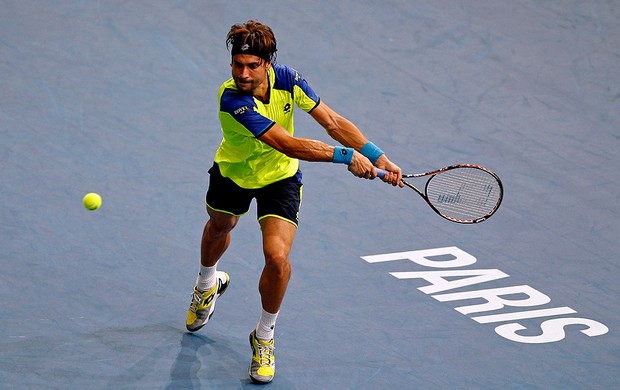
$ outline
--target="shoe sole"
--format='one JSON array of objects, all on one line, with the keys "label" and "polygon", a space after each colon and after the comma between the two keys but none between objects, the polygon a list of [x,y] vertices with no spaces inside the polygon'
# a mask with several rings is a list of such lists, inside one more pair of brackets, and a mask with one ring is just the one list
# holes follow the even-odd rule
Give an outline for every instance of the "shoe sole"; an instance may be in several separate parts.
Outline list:
[{"label": "shoe sole", "polygon": [[271,382],[272,382],[273,378],[272,378],[267,381],[263,381],[257,380],[250,375],[250,377],[251,381],[255,384],[267,384]]}]

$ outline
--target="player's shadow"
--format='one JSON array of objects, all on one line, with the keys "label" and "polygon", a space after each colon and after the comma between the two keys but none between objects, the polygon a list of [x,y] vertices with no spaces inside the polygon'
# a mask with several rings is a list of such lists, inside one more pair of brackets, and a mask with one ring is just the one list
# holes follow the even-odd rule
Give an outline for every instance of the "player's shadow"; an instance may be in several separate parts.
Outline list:
[{"label": "player's shadow", "polygon": [[207,344],[212,344],[214,341],[200,334],[183,333],[181,339],[181,347],[177,356],[172,366],[170,374],[170,382],[165,389],[200,389],[201,385],[198,373],[202,365],[200,360],[197,355],[198,349]]},{"label": "player's shadow", "polygon": [[[250,347],[243,344],[238,344],[224,336],[219,336],[213,339],[198,333],[182,333],[180,349],[170,371],[170,381],[165,388],[169,390],[174,389],[198,389],[212,387],[231,386],[244,388],[252,383],[246,373],[250,355]],[[241,351],[247,352],[242,355]]]}]

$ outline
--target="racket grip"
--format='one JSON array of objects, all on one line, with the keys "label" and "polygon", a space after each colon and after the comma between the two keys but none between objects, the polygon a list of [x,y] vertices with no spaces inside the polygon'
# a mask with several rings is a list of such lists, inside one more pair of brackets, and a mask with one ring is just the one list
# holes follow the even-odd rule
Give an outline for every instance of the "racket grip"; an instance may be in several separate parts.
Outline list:
[{"label": "racket grip", "polygon": [[377,176],[378,177],[381,179],[385,178],[384,177],[388,172],[388,171],[378,168],[376,168]]}]

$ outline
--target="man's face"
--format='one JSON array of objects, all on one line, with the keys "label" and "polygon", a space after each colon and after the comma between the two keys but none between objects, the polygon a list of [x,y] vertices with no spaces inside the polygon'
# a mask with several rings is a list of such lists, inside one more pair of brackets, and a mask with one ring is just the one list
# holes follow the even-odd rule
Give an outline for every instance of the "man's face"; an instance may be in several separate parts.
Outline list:
[{"label": "man's face", "polygon": [[255,93],[253,92],[267,81],[267,70],[271,67],[271,63],[260,58],[254,55],[244,54],[237,54],[232,57],[231,67],[232,69],[232,76],[239,90],[246,93]]}]

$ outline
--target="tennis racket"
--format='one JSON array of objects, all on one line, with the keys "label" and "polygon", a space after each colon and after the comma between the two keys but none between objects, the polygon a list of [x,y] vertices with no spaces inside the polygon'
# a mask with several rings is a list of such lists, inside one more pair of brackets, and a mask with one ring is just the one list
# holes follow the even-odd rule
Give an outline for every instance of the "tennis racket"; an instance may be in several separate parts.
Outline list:
[{"label": "tennis racket", "polygon": [[[404,180],[402,182],[421,196],[437,214],[446,219],[456,223],[471,224],[482,222],[492,216],[500,206],[503,196],[503,186],[499,177],[487,168],[471,164],[456,164],[432,172],[416,174],[403,175],[403,178],[416,178],[429,177],[427,181],[423,192],[410,183]],[[377,168],[378,177],[382,178],[389,172]]]}]

